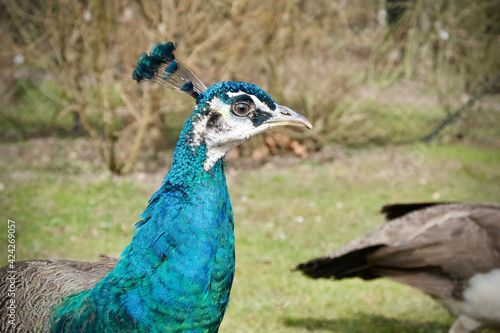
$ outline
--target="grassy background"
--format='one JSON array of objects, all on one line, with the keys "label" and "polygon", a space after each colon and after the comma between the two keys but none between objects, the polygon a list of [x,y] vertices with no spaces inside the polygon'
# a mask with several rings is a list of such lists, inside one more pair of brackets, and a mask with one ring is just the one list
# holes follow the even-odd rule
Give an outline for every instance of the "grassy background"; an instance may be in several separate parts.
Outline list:
[{"label": "grassy background", "polygon": [[[500,201],[500,153],[497,149],[459,145],[412,145],[352,150],[339,148],[311,156],[307,161],[289,156],[268,159],[261,167],[255,168],[245,161],[228,160],[228,182],[235,215],[237,267],[230,305],[220,332],[446,332],[453,320],[437,303],[417,290],[382,279],[367,283],[356,279],[340,281],[310,280],[291,270],[298,263],[333,251],[341,245],[383,223],[377,212],[381,205],[391,202],[442,200]],[[0,156],[10,156],[1,160],[0,215],[16,220],[16,254],[18,260],[53,258],[93,261],[101,253],[118,256],[133,234],[132,225],[137,222],[150,196],[160,184],[172,155],[165,154],[163,165],[154,173],[137,172],[119,178],[103,171],[101,166],[92,162],[93,153],[86,139],[39,139],[21,143],[0,143]],[[6,248],[6,228],[5,224],[0,233],[1,247]],[[85,162],[77,152],[87,151],[88,155]],[[2,256],[2,264],[6,263],[6,256]]]}]

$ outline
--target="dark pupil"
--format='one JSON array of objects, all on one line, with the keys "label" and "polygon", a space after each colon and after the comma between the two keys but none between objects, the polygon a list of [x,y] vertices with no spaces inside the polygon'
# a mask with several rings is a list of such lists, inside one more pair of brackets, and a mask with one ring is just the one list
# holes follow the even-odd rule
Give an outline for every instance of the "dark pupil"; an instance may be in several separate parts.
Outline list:
[{"label": "dark pupil", "polygon": [[248,106],[245,104],[237,104],[235,110],[236,108],[236,113],[242,115],[248,112]]}]

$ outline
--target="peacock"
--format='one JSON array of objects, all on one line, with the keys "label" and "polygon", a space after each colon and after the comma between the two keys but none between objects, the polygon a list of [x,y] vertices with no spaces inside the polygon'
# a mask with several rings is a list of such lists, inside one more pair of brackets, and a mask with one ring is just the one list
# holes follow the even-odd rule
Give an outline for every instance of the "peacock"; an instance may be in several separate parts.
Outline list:
[{"label": "peacock", "polygon": [[312,278],[333,278],[337,279],[357,277],[367,280],[383,277],[414,287],[428,294],[448,309],[450,313],[458,318],[450,329],[449,333],[469,333],[481,327],[500,328],[500,204],[490,203],[419,203],[388,205],[383,207],[388,223],[340,248],[334,255],[314,259],[296,267]]},{"label": "peacock", "polygon": [[[284,106],[279,105],[265,91],[253,84],[232,81],[218,82],[207,88],[196,75],[175,57],[176,43],[157,43],[148,54],[142,54],[131,77],[138,82],[150,81],[190,95],[197,101],[194,110],[185,123],[175,149],[173,163],[157,192],[153,194],[136,227],[136,232],[119,259],[102,256],[99,262],[90,263],[62,260],[57,261],[43,260],[16,262],[13,269],[6,266],[0,270],[1,282],[0,332],[217,332],[228,305],[235,267],[234,228],[233,214],[225,178],[225,154],[232,148],[256,134],[273,127],[285,125],[312,128],[311,123],[303,116]],[[12,299],[16,303],[14,323],[6,306]],[[15,296],[11,298],[6,292],[14,282]]]}]

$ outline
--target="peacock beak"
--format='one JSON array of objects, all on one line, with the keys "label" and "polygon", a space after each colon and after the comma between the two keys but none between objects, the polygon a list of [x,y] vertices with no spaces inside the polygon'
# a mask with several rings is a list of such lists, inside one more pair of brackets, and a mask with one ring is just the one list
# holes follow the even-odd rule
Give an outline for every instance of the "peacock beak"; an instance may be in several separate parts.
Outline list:
[{"label": "peacock beak", "polygon": [[290,126],[305,127],[309,129],[313,129],[313,126],[309,120],[305,117],[301,115],[287,107],[280,105],[276,104],[276,108],[273,113],[274,113],[273,117],[272,117],[265,122],[263,122],[268,124],[272,127],[277,126]]}]

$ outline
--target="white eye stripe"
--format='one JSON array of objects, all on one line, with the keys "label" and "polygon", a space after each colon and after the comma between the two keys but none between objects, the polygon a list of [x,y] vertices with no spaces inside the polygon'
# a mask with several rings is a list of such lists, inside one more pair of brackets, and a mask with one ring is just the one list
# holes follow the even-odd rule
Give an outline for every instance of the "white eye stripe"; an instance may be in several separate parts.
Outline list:
[{"label": "white eye stripe", "polygon": [[237,92],[228,92],[226,93],[229,98],[234,98],[232,97],[238,96],[243,94],[247,94],[246,93],[240,90]]},{"label": "white eye stripe", "polygon": [[259,100],[256,96],[250,95],[249,95],[252,99],[255,105],[256,110],[258,108],[265,110],[270,108],[264,103]]},{"label": "white eye stripe", "polygon": [[270,107],[266,105],[266,104],[259,100],[256,96],[248,94],[245,92],[240,90],[237,92],[228,92],[226,93],[229,98],[232,98],[241,95],[246,95],[250,97],[253,101],[255,105],[256,108],[267,109]]}]

